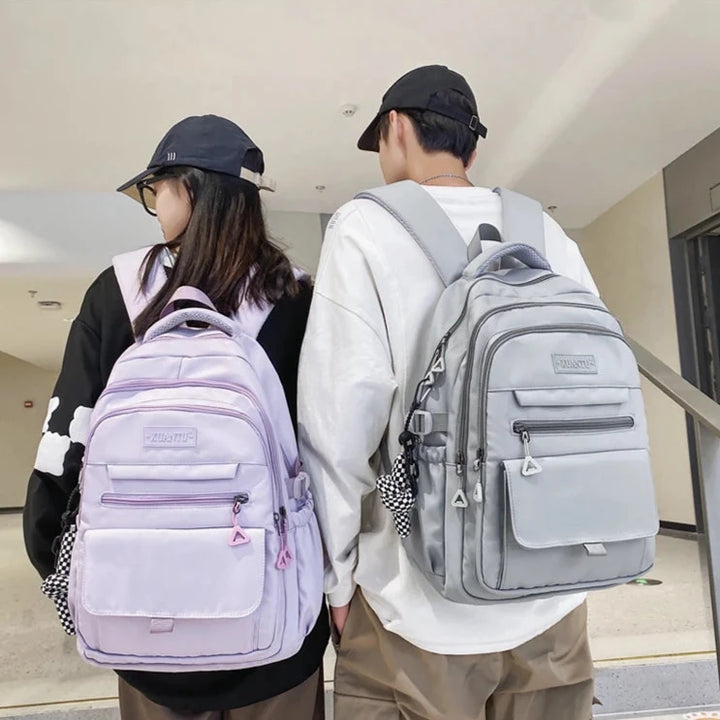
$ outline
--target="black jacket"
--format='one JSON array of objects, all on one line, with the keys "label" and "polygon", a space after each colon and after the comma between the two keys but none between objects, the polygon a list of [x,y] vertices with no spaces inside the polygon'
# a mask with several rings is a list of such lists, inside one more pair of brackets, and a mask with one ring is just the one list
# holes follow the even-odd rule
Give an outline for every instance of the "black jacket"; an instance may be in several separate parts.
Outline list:
[{"label": "black jacket", "polygon": [[[134,342],[131,325],[113,268],[100,275],[87,292],[79,314],[71,327],[61,371],[55,389],[35,468],[30,476],[23,519],[26,549],[31,560],[43,579],[54,571],[53,542],[60,532],[61,518],[73,489],[77,484],[85,447],[81,426],[106,384],[116,360]],[[241,707],[273,697],[298,685],[311,676],[321,665],[329,634],[325,604],[314,629],[296,655],[278,663],[245,670],[192,673],[163,673],[124,671],[118,673],[130,684],[156,703],[181,711],[196,713]],[[305,285],[298,296],[279,300],[256,338],[278,372],[295,425],[298,360],[312,295],[311,286]]]}]

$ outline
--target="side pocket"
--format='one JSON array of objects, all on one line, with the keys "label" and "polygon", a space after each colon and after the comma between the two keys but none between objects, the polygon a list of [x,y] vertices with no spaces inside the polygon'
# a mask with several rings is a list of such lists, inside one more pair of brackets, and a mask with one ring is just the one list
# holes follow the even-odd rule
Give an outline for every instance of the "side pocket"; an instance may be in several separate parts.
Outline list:
[{"label": "side pocket", "polygon": [[298,596],[298,625],[300,633],[305,636],[312,630],[320,613],[323,596],[323,585],[324,557],[318,524],[314,511],[314,505],[311,493],[307,491],[299,498],[290,498],[288,519],[289,527],[289,539],[297,570]]},{"label": "side pocket", "polygon": [[418,449],[419,471],[418,492],[411,518],[411,532],[405,543],[407,551],[419,566],[434,575],[441,577],[445,577],[444,516],[443,509],[445,504],[446,472],[446,447],[440,447],[419,445]]}]

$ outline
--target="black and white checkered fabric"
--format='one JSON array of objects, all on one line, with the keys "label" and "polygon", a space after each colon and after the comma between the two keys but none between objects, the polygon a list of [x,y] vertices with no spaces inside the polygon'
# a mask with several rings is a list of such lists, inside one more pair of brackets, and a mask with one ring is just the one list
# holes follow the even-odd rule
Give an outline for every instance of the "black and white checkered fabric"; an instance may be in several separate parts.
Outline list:
[{"label": "black and white checkered fabric", "polygon": [[41,587],[43,593],[53,600],[63,628],[68,635],[75,635],[75,628],[68,605],[68,591],[71,557],[76,538],[77,528],[73,523],[66,531],[62,539],[58,553],[55,573],[47,577]]},{"label": "black and white checkered fabric", "polygon": [[411,531],[411,518],[410,513],[416,502],[410,486],[406,455],[401,453],[395,460],[390,474],[380,476],[377,481],[377,488],[383,504],[391,513],[396,530],[401,538],[407,538]]}]

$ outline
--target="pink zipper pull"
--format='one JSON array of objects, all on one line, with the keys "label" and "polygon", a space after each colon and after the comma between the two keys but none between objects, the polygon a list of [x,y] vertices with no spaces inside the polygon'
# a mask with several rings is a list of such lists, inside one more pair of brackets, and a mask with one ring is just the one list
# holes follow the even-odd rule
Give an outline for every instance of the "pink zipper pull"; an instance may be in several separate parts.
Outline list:
[{"label": "pink zipper pull", "polygon": [[247,503],[249,499],[248,495],[244,493],[235,497],[232,512],[232,528],[229,540],[229,546],[236,546],[246,544],[250,542],[250,538],[239,524],[238,519],[243,504]]},{"label": "pink zipper pull", "polygon": [[285,507],[281,505],[280,510],[280,514],[275,516],[276,525],[280,534],[281,545],[276,564],[276,568],[282,570],[287,569],[290,565],[293,559],[292,554],[288,546],[287,539],[287,515]]}]

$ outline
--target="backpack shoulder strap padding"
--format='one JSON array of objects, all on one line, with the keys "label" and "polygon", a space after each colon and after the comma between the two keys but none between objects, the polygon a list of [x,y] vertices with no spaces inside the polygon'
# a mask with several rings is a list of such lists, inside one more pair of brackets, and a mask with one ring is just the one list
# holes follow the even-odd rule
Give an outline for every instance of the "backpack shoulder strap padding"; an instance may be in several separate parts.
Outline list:
[{"label": "backpack shoulder strap padding", "polygon": [[500,196],[502,205],[502,240],[506,243],[530,245],[544,257],[545,251],[544,215],[542,206],[538,201],[514,191],[498,187],[493,190]]},{"label": "backpack shoulder strap padding", "polygon": [[132,325],[151,300],[163,286],[165,279],[162,273],[162,263],[158,262],[153,269],[148,289],[144,292],[141,286],[141,272],[145,259],[152,248],[146,247],[141,249],[122,254],[113,258],[113,266],[127,312]]},{"label": "backpack shoulder strap padding", "polygon": [[380,205],[394,217],[413,238],[428,258],[446,287],[460,277],[468,263],[467,246],[447,214],[428,192],[415,182],[407,180],[359,193],[355,199],[368,199]]},{"label": "backpack shoulder strap padding", "polygon": [[529,245],[535,249],[544,257],[545,253],[544,228],[544,219],[542,206],[535,200],[519,193],[498,187],[493,190],[501,199],[502,234],[492,225],[484,223],[479,226],[468,248],[468,257],[471,262],[483,252],[487,242],[500,242]]}]

